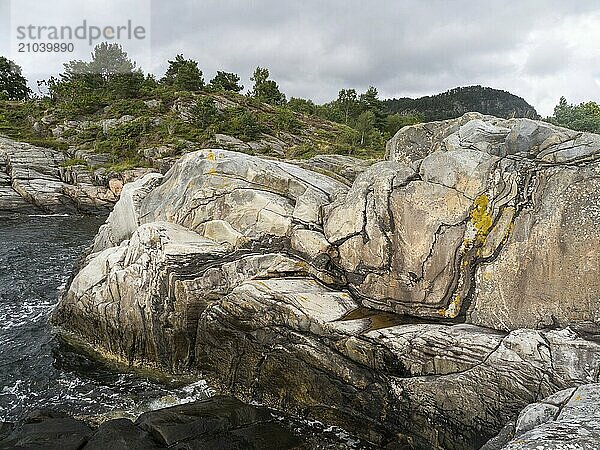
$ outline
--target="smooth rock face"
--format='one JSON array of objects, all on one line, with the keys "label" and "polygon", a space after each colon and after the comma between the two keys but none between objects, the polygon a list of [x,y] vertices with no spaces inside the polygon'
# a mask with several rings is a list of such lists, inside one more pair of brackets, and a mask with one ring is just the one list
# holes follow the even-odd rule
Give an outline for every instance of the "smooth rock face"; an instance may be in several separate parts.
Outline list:
[{"label": "smooth rock face", "polygon": [[129,241],[118,247],[111,247],[90,256],[86,265],[72,282],[74,288],[67,293],[66,301],[59,306],[54,314],[69,322],[71,330],[75,331],[92,344],[96,344],[125,362],[138,359],[140,363],[159,363],[175,371],[181,366],[189,363],[186,357],[189,353],[189,326],[194,327],[200,312],[192,300],[185,298],[181,307],[176,298],[169,295],[178,281],[186,278],[192,273],[226,255],[226,248],[176,224],[164,222],[156,222],[139,227]]},{"label": "smooth rock face", "polygon": [[207,223],[214,220],[226,221],[238,232],[250,239],[259,240],[265,237],[289,237],[294,224],[317,227],[322,223],[322,206],[328,204],[336,192],[347,190],[346,186],[328,177],[283,162],[271,161],[223,150],[202,150],[184,156],[165,177],[164,182],[149,194],[142,204],[141,213],[145,221],[165,220],[180,224],[194,230],[200,230]]},{"label": "smooth rock face", "polygon": [[557,324],[562,326],[575,321],[600,324],[600,257],[600,230],[597,225],[600,220],[600,181],[597,177],[600,172],[600,164],[596,163],[583,167],[550,167],[536,174],[535,198],[532,196],[532,206],[513,216],[511,232],[503,249],[496,259],[481,265],[477,270],[475,283],[478,287],[469,313],[471,322],[483,325],[511,329],[519,327],[533,327]]},{"label": "smooth rock face", "polygon": [[521,434],[551,420],[559,414],[559,407],[554,405],[542,403],[536,403],[527,406],[521,413],[516,424],[515,434]]},{"label": "smooth rock face", "polygon": [[154,173],[150,173],[135,181],[128,183],[121,187],[120,200],[116,205],[106,224],[100,227],[99,231],[94,241],[93,248],[94,253],[120,244],[124,239],[128,239],[141,224],[139,214],[140,205],[142,201],[151,190],[159,184],[162,179],[162,175]]},{"label": "smooth rock face", "polygon": [[[348,275],[349,282],[365,299],[366,305],[406,314],[436,317],[447,315],[456,316],[455,311],[441,311],[453,300],[449,298],[465,270],[447,270],[456,263],[456,252],[462,245],[469,223],[469,209],[474,202],[463,194],[440,184],[423,181],[408,167],[386,162],[374,165],[358,177],[347,195],[333,203],[328,211],[325,223],[325,237],[339,248],[339,265]],[[465,296],[468,289],[467,283],[462,290],[457,290],[456,297]]]},{"label": "smooth rock face", "polygon": [[[559,390],[599,381],[600,351],[597,339],[585,340],[600,326],[597,210],[600,136],[578,133],[526,119],[505,120],[469,113],[459,119],[404,128],[389,144],[388,159],[361,170],[353,183],[293,165],[223,150],[204,150],[184,155],[165,176],[148,176],[123,188],[122,198],[96,238],[93,250],[67,289],[53,315],[53,322],[115,360],[177,373],[200,372],[220,391],[342,426],[382,446],[391,443],[409,448],[457,449],[478,448],[505,426],[521,408]],[[550,402],[515,424],[518,430],[534,427],[560,406]]]},{"label": "smooth rock face", "polygon": [[[449,318],[464,314],[470,323],[508,330],[524,327],[563,326],[574,322],[587,323],[594,329],[600,324],[599,280],[600,260],[598,254],[600,208],[598,174],[600,170],[600,135],[572,131],[527,119],[504,120],[472,113],[455,120],[405,127],[388,143],[388,160],[404,163],[410,162],[419,175],[405,186],[391,187],[388,201],[382,201],[376,188],[356,192],[360,179],[353,186],[352,197],[333,206],[333,211],[371,200],[373,206],[364,208],[369,213],[354,216],[354,222],[344,224],[346,246],[351,248],[352,273],[359,278],[358,291],[376,302],[373,306],[400,312],[433,317],[436,312]],[[372,268],[368,265],[373,253],[368,242],[382,235],[380,227],[401,242],[379,245],[381,261],[388,261]],[[336,229],[339,221],[335,214],[326,218],[325,229]],[[387,176],[374,170],[375,180],[383,180]],[[355,262],[367,261],[361,269]],[[331,238],[339,239],[339,232]]]}]

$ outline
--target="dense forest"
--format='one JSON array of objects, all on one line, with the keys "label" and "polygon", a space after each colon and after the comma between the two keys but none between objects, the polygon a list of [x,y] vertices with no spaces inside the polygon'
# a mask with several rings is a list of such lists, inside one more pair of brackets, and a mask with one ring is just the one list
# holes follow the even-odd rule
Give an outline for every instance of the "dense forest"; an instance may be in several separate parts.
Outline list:
[{"label": "dense forest", "polygon": [[535,109],[522,98],[505,91],[477,85],[478,86],[458,87],[440,94],[413,99],[409,98],[404,98],[384,100],[385,111],[390,114],[399,113],[403,115],[411,114],[421,117],[423,121],[443,120],[458,117],[467,112],[473,111],[505,118],[522,117],[536,119],[540,117]]}]

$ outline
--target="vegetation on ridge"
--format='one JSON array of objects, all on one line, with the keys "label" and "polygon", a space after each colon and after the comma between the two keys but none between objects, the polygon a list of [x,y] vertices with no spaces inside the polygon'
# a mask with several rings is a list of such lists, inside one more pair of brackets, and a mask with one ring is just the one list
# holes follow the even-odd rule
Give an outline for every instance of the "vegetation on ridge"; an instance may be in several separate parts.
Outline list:
[{"label": "vegetation on ridge", "polygon": [[584,131],[596,133],[600,133],[600,106],[594,102],[585,102],[578,105],[568,104],[566,97],[561,97],[559,103],[554,109],[553,116],[546,119],[551,123],[578,131]]},{"label": "vegetation on ridge", "polygon": [[[220,71],[207,83],[197,62],[180,55],[171,60],[164,76],[158,80],[154,75],[144,73],[118,44],[102,43],[95,48],[90,61],[71,61],[64,64],[64,73],[39,82],[40,95],[33,96],[19,67],[0,56],[0,133],[24,142],[64,150],[70,161],[83,161],[86,155],[102,155],[94,163],[113,169],[152,165],[162,158],[173,157],[198,148],[219,147],[283,158],[305,158],[320,154],[343,154],[376,159],[383,155],[385,142],[404,126],[427,120],[455,117],[472,110],[498,115],[538,117],[536,111],[522,99],[506,92],[478,86],[454,89],[443,94],[419,99],[381,100],[375,86],[360,94],[354,89],[342,89],[335,100],[318,106],[310,100],[292,97],[288,100],[266,68],[257,67],[251,78],[253,85],[245,95],[238,74]],[[594,102],[570,106],[563,97],[548,121],[582,131],[600,131],[600,108]]]},{"label": "vegetation on ridge", "polygon": [[79,160],[78,151],[107,156],[105,166],[144,165],[157,162],[155,157],[173,157],[193,149],[219,146],[246,152],[286,158],[303,158],[325,153],[349,154],[359,157],[381,157],[384,150],[384,137],[373,133],[374,121],[369,117],[359,122],[357,127],[332,121],[301,106],[310,102],[298,99],[288,102],[267,69],[258,67],[252,76],[253,85],[246,95],[241,94],[243,87],[237,74],[220,71],[206,84],[197,62],[178,55],[171,61],[165,75],[159,79],[142,72],[118,44],[102,43],[95,48],[90,61],[69,61],[64,66],[64,73],[39,82],[40,96],[33,97],[29,91],[24,102],[4,101],[0,104],[0,133],[25,142],[65,150],[72,160]]}]

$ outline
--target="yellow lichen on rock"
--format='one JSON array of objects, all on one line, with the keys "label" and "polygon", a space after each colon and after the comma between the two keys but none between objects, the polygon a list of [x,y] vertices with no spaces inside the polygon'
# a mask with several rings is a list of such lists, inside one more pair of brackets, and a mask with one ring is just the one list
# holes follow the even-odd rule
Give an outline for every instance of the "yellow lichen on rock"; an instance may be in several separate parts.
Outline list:
[{"label": "yellow lichen on rock", "polygon": [[474,207],[470,213],[471,222],[477,231],[477,237],[480,241],[484,241],[491,228],[492,228],[493,222],[492,216],[489,210],[489,200],[487,195],[483,194],[478,196],[474,202]]},{"label": "yellow lichen on rock", "polygon": [[448,318],[456,318],[460,312],[461,302],[462,304],[460,295],[456,295],[452,300],[449,305],[445,312],[444,316]]},{"label": "yellow lichen on rock", "polygon": [[438,310],[438,314],[446,318],[456,318],[460,312],[461,304],[462,304],[460,295],[456,295],[451,301],[448,306],[448,308],[442,308]]}]

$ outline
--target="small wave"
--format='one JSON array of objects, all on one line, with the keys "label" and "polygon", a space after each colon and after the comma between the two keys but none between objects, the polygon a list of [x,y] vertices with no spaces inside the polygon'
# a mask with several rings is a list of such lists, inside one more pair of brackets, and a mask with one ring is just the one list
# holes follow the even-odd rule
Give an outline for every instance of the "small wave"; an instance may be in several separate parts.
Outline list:
[{"label": "small wave", "polygon": [[183,387],[166,395],[148,402],[147,410],[155,410],[188,403],[208,398],[214,395],[214,393],[208,386],[205,380],[199,380],[199,381]]},{"label": "small wave", "polygon": [[47,218],[58,217],[71,217],[71,215],[67,214],[28,214],[27,217]]}]

